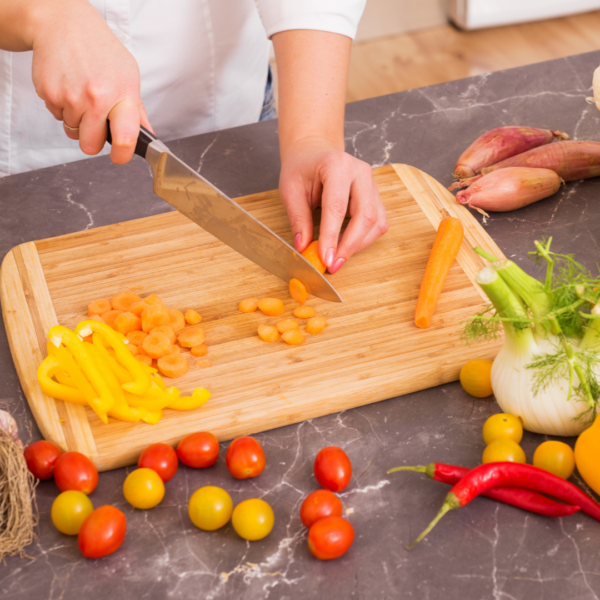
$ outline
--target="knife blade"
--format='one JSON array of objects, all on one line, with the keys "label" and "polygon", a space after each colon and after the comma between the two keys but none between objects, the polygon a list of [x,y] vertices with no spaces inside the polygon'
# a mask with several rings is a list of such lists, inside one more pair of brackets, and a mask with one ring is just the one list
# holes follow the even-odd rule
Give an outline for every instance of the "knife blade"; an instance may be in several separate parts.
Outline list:
[{"label": "knife blade", "polygon": [[[148,161],[152,168],[154,176],[153,192],[195,223],[251,261],[288,283],[293,277],[303,282],[310,294],[334,302],[342,302],[341,297],[326,278],[296,250],[216,187],[174,155],[167,146],[141,125],[140,132],[136,146],[135,153]],[[112,142],[109,124],[107,141]]]}]

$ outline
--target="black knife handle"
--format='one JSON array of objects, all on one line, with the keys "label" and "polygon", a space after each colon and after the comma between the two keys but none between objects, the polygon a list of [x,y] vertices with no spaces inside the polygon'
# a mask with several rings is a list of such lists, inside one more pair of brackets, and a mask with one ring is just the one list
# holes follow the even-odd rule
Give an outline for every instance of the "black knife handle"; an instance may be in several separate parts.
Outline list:
[{"label": "black knife handle", "polygon": [[[134,153],[145,159],[148,145],[157,139],[152,133],[142,126],[140,124],[140,132],[137,140],[135,149]],[[112,145],[112,136],[110,126],[110,122],[107,118],[107,142]]]}]

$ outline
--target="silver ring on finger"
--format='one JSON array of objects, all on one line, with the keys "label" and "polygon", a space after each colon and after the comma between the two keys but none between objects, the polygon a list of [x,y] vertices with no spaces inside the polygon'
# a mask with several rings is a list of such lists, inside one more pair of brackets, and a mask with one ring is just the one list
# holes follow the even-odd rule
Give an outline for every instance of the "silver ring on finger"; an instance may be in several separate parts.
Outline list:
[{"label": "silver ring on finger", "polygon": [[68,126],[63,120],[63,127],[67,130],[75,133],[79,132],[79,127],[72,127]]}]

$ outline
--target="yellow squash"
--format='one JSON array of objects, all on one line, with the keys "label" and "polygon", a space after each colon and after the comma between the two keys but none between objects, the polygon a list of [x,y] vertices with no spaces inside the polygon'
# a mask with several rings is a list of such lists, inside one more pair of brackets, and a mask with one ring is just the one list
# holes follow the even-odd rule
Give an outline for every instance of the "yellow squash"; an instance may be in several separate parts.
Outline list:
[{"label": "yellow squash", "polygon": [[600,494],[600,415],[598,415],[593,425],[581,433],[576,443],[574,452],[576,465],[579,472],[588,485],[597,493]]}]

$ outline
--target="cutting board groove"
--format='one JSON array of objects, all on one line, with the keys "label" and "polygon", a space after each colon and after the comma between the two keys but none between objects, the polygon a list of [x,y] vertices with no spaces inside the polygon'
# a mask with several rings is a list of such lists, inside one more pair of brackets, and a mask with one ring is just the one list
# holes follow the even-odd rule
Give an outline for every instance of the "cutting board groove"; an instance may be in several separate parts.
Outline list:
[{"label": "cutting board groove", "polygon": [[[288,316],[296,305],[289,296],[286,284],[234,252],[178,213],[173,212],[16,246],[4,259],[0,275],[0,299],[10,347],[23,389],[43,436],[64,448],[86,453],[101,471],[134,463],[145,445],[159,441],[174,444],[190,432],[210,429],[221,441],[278,427],[456,380],[463,362],[475,357],[493,358],[501,345],[500,340],[467,347],[460,340],[460,324],[482,304],[482,293],[473,282],[485,262],[471,250],[477,244],[501,259],[501,251],[467,210],[439,183],[414,167],[393,164],[373,170],[387,212],[391,230],[386,235],[350,261],[338,274],[329,277],[345,301],[339,305],[311,297],[307,303],[328,319],[328,329],[298,347],[260,342],[255,332],[259,323],[278,321],[259,313],[239,314],[236,303],[248,296],[283,298]],[[45,354],[46,331],[57,322],[72,328],[85,317],[87,304],[95,298],[108,297],[137,285],[141,294],[157,293],[169,307],[198,309],[202,316],[212,366],[202,369],[194,367],[195,359],[186,353],[191,369],[187,375],[173,382],[185,392],[196,386],[208,387],[214,395],[206,406],[191,412],[168,411],[158,426],[111,421],[105,426],[90,409],[50,399],[40,391],[34,374]],[[461,219],[465,227],[465,239],[447,280],[430,330],[418,330],[413,319],[418,288],[443,210]],[[291,242],[290,226],[276,190],[237,199],[239,203],[282,237]]]}]

